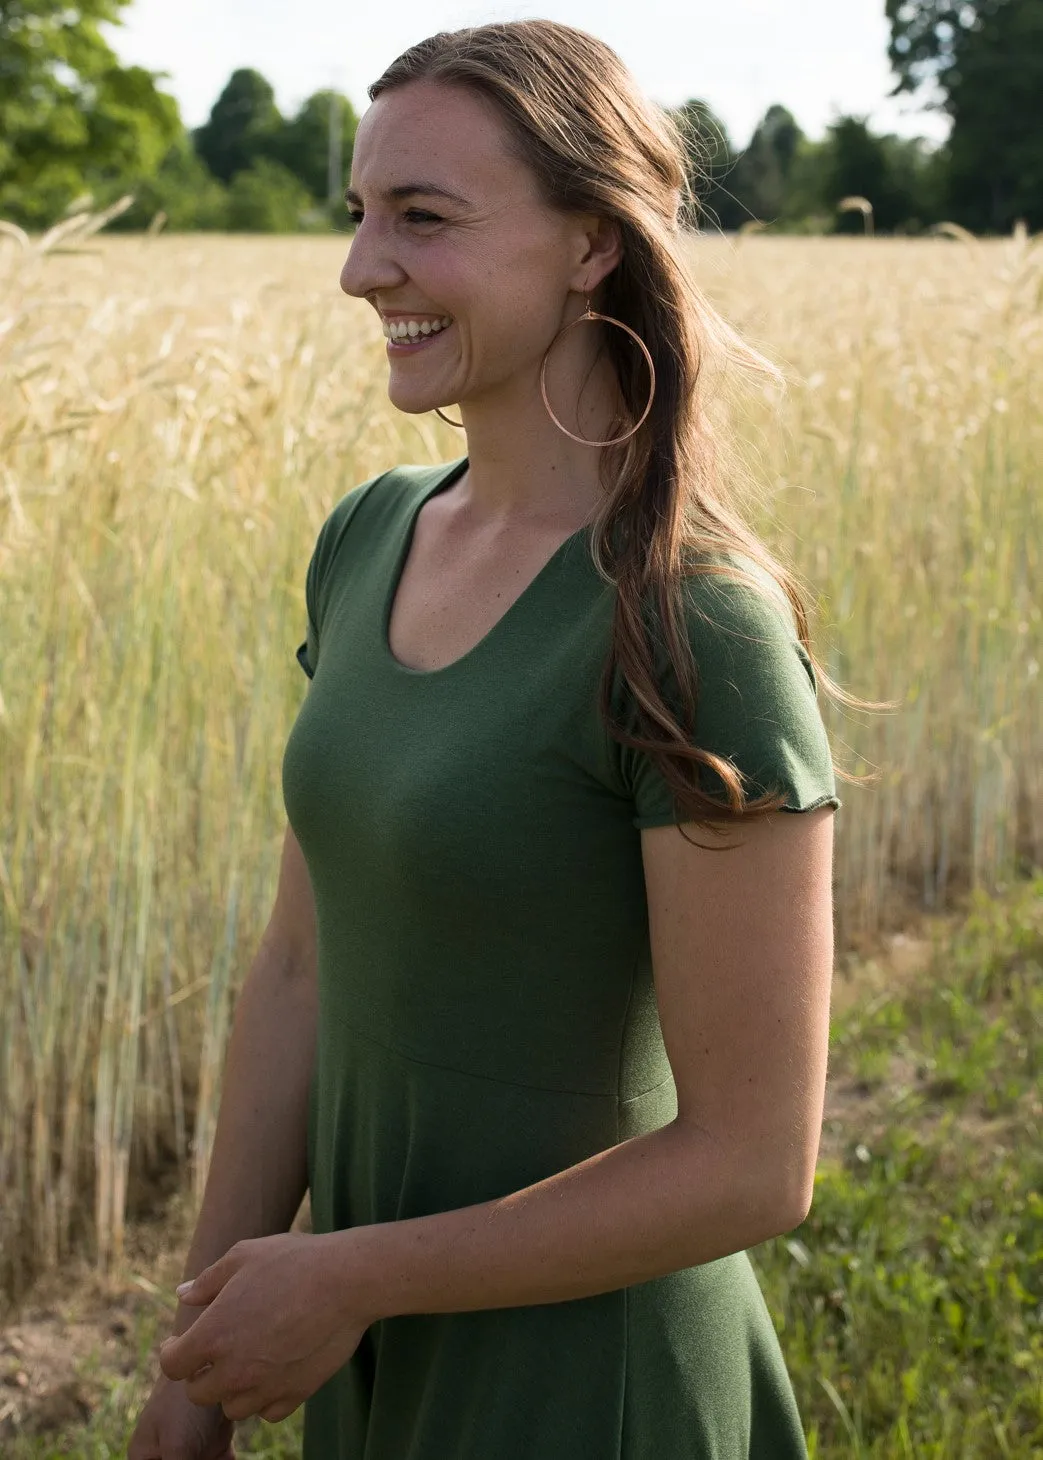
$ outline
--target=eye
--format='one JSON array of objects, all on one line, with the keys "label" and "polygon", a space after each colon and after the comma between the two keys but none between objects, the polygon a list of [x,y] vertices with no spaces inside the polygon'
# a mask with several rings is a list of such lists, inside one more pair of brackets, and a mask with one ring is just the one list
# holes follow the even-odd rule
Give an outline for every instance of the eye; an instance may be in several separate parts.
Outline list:
[{"label": "eye", "polygon": [[[416,209],[408,209],[403,216],[408,220],[417,224],[435,223],[444,221],[441,216],[424,210]],[[357,208],[348,208],[347,213],[349,218],[358,226],[364,220],[364,210]]]}]

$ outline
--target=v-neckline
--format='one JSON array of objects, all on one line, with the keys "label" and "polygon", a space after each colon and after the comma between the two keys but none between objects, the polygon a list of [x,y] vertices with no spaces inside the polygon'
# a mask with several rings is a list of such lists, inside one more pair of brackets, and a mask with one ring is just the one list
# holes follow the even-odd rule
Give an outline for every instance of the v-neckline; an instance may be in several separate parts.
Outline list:
[{"label": "v-neckline", "polygon": [[383,657],[395,673],[417,679],[435,679],[467,667],[494,640],[502,636],[517,617],[541,582],[570,546],[588,532],[590,524],[585,524],[562,541],[521,592],[478,640],[460,656],[444,665],[427,670],[413,668],[402,663],[391,650],[389,633],[392,611],[414,537],[416,524],[420,511],[430,498],[453,485],[467,469],[469,458],[465,456],[450,464],[448,471],[419,493],[406,514],[404,530],[400,539],[383,605],[379,638]]}]

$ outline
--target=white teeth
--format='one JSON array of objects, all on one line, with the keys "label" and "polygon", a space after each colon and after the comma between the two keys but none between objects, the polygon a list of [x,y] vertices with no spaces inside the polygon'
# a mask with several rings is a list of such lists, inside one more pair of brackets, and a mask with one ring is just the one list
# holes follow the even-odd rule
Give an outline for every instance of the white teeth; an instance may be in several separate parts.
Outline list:
[{"label": "white teeth", "polygon": [[445,316],[439,319],[419,321],[415,320],[383,321],[383,333],[386,339],[412,339],[437,333],[448,326],[452,321],[452,316]]}]

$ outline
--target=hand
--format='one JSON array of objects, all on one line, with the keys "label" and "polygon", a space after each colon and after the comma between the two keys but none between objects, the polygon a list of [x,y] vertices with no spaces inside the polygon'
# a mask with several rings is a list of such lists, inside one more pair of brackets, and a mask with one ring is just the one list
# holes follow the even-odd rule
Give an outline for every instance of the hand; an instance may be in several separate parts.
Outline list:
[{"label": "hand", "polygon": [[203,1409],[188,1400],[183,1384],[171,1382],[161,1374],[138,1419],[127,1452],[127,1460],[236,1460],[233,1444],[234,1426],[218,1406]]},{"label": "hand", "polygon": [[220,1405],[229,1420],[241,1420],[255,1414],[272,1423],[285,1419],[351,1357],[376,1314],[361,1310],[350,1278],[351,1230],[325,1234],[284,1234],[239,1242],[178,1293],[182,1304],[207,1308],[183,1335],[165,1340],[160,1349],[160,1368],[170,1380],[184,1380],[187,1397],[197,1405]]}]

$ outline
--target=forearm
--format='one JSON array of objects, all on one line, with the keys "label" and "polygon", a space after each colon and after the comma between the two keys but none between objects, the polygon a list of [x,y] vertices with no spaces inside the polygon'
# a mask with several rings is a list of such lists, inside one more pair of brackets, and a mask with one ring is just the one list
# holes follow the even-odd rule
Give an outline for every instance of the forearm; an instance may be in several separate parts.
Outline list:
[{"label": "forearm", "polygon": [[[307,1187],[307,1108],[315,1048],[317,1009],[314,973],[298,969],[289,950],[269,933],[265,935],[238,998],[226,1054],[220,1106],[204,1193],[183,1276],[191,1278],[230,1249],[236,1242],[289,1230]],[[183,1331],[199,1314],[199,1309],[180,1308],[175,1331]]]},{"label": "forearm", "polygon": [[607,1292],[745,1249],[800,1223],[792,1203],[704,1134],[675,1122],[599,1153],[543,1181],[496,1200],[430,1216],[350,1229],[342,1236],[340,1276],[379,1318],[402,1314],[464,1311],[555,1302]]}]

